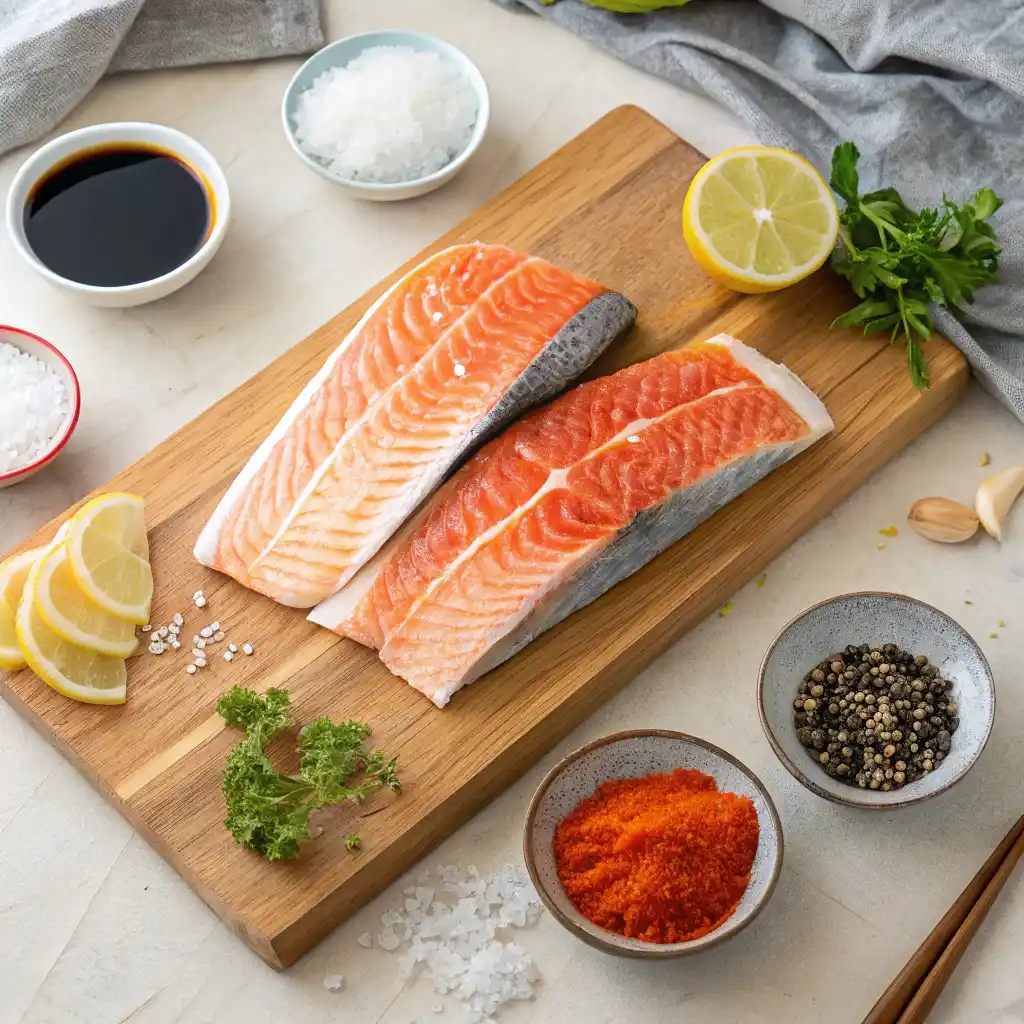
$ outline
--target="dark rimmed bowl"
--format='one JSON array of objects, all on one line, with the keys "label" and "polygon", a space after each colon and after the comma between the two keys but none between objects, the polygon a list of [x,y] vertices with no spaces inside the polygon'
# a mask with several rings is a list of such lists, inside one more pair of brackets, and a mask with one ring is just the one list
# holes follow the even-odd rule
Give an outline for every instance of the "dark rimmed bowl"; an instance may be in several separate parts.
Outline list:
[{"label": "dark rimmed bowl", "polygon": [[[676,731],[641,730],[614,734],[583,746],[556,764],[542,781],[531,802],[525,823],[524,852],[527,868],[540,897],[554,918],[577,938],[598,949],[617,956],[661,960],[696,954],[724,942],[745,928],[765,906],[776,885],[783,862],[783,839],[781,823],[769,793],[755,775],[735,757],[707,741]],[[657,944],[624,937],[593,924],[579,913],[568,899],[557,876],[553,845],[556,827],[580,802],[592,795],[603,782],[671,771],[677,768],[699,770],[715,778],[720,790],[746,796],[753,801],[760,825],[760,838],[749,885],[736,911],[718,929],[698,939],[681,943]]]},{"label": "dark rimmed bowl", "polygon": [[[758,679],[758,702],[761,722],[770,744],[788,771],[810,791],[837,804],[886,810],[912,805],[944,792],[957,783],[977,761],[990,735],[995,713],[995,686],[990,667],[978,644],[954,619],[923,601],[893,593],[869,592],[843,595],[813,605],[784,626],[765,654]],[[799,681],[824,658],[850,645],[894,643],[907,652],[925,655],[954,686],[952,692],[959,709],[960,726],[953,735],[950,753],[932,773],[900,789],[886,793],[852,787],[825,774],[798,741],[793,718],[793,704]]]}]

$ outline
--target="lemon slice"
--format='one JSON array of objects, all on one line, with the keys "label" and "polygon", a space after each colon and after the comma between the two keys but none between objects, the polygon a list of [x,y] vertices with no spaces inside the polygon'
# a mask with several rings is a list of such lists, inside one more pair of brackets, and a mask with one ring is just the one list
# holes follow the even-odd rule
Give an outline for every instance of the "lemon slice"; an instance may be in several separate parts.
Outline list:
[{"label": "lemon slice", "polygon": [[67,549],[71,570],[81,590],[102,609],[119,618],[139,624],[148,622],[153,586],[144,516],[144,500],[134,495],[115,492],[97,497],[83,506],[70,522],[67,540]]},{"label": "lemon slice", "polygon": [[801,281],[822,265],[832,251],[838,231],[837,205],[827,184],[808,162],[788,150],[759,146],[749,146],[726,151],[705,164],[692,181],[683,206],[683,235],[696,261],[712,277],[733,290],[751,293],[774,291]]},{"label": "lemon slice", "polygon": [[42,619],[49,628],[63,638],[82,647],[113,657],[126,658],[136,649],[135,625],[127,620],[112,615],[94,602],[79,587],[71,571],[66,544],[60,544],[42,558],[35,580],[35,588],[30,595]]},{"label": "lemon slice", "polygon": [[15,614],[23,592],[26,580],[32,567],[43,553],[45,548],[35,548],[13,555],[0,562],[0,668],[11,670],[22,668],[26,663],[17,640],[15,620]]},{"label": "lemon slice", "polygon": [[30,595],[37,589],[42,558],[31,568],[16,615],[17,637],[28,666],[44,682],[63,695],[82,702],[98,704],[122,704],[126,697],[126,666],[122,659],[108,657],[69,642],[47,627]]}]

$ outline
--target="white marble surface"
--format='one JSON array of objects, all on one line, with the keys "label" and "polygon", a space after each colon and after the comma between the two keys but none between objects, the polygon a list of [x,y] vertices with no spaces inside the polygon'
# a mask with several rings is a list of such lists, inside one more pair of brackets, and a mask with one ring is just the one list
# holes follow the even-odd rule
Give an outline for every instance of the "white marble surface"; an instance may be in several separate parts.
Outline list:
[{"label": "white marble surface", "polygon": [[[975,388],[958,408],[772,565],[764,588],[745,587],[728,617],[711,617],[641,675],[430,858],[488,869],[519,859],[521,821],[529,796],[548,764],[579,743],[616,729],[659,725],[700,734],[734,752],[762,777],[776,799],[786,829],[786,866],[774,899],[755,925],[733,941],[691,961],[657,965],[611,960],[574,941],[549,919],[522,936],[544,975],[535,1003],[517,1005],[502,1016],[507,1022],[857,1022],[1024,807],[1023,681],[1024,508],[1018,509],[1004,549],[985,539],[962,548],[938,548],[905,531],[878,551],[878,528],[901,521],[910,500],[932,492],[970,500],[984,449],[998,468],[1024,460],[1024,428]],[[508,15],[483,0],[336,0],[328,5],[331,37],[381,26],[425,29],[447,37],[477,60],[494,92],[494,126],[478,158],[453,186],[430,198],[398,206],[359,205],[302,167],[284,143],[278,120],[279,98],[298,61],[122,77],[104,82],[64,127],[125,118],[162,121],[194,134],[222,161],[233,191],[235,221],[220,255],[192,286],[162,303],[124,312],[90,310],[54,294],[0,242],[0,320],[38,332],[61,346],[80,371],[85,403],[78,433],[60,461],[30,483],[0,493],[0,548],[5,548],[147,451],[608,109],[627,101],[639,103],[708,154],[747,140],[745,130],[715,106],[613,62],[538,20]],[[459,1012],[430,1013],[437,999],[425,984],[402,985],[390,955],[354,943],[402,893],[394,886],[286,974],[276,974],[241,945],[173,872],[54,750],[0,702],[0,1024],[156,1024],[458,1021]],[[758,724],[752,688],[761,654],[781,623],[807,604],[838,590],[893,587],[949,610],[979,638],[999,680],[999,706],[994,734],[983,760],[958,788],[931,803],[889,815],[835,808],[804,791],[776,762]],[[938,1024],[1024,1021],[1024,871],[1010,882],[933,1015]],[[0,189],[5,190],[25,151],[0,159]],[[326,972],[346,974],[348,991],[331,995],[320,984]],[[1000,618],[1007,623],[996,640],[986,636]]]}]

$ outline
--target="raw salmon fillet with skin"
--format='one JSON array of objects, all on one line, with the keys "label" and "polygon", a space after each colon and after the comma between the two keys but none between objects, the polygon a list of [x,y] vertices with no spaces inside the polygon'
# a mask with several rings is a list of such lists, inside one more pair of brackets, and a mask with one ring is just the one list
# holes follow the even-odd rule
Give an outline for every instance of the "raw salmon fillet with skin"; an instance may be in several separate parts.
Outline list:
[{"label": "raw salmon fillet with skin", "polygon": [[527,417],[485,447],[454,476],[396,540],[344,590],[313,611],[309,619],[379,649],[382,662],[442,707],[454,692],[511,656],[548,628],[613,587],[744,490],[833,428],[824,406],[795,376],[731,337],[719,336],[587,383]]},{"label": "raw salmon fillet with skin", "polygon": [[201,535],[194,551],[198,560],[285,604],[308,608],[336,591],[368,560],[464,453],[525,409],[558,393],[619,334],[631,327],[636,311],[623,297],[591,281],[505,247],[476,243],[446,249],[415,269],[383,295],[345,339],[239,475]]}]

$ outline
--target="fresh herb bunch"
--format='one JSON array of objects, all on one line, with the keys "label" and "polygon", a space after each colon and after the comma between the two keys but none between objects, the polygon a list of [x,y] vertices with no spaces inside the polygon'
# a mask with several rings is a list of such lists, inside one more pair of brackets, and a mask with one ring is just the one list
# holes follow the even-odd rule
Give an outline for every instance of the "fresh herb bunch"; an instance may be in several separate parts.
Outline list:
[{"label": "fresh herb bunch", "polygon": [[[360,803],[383,785],[399,791],[396,762],[380,751],[366,751],[362,742],[372,734],[367,725],[352,720],[336,725],[325,718],[318,718],[301,730],[298,746],[301,760],[297,776],[278,774],[265,753],[270,742],[292,724],[289,692],[271,687],[264,696],[237,685],[217,702],[216,711],[228,724],[245,730],[245,736],[228,757],[222,784],[228,811],[225,825],[241,845],[265,855],[270,862],[297,857],[302,842],[309,838],[309,812],[350,799]],[[359,836],[350,834],[344,842],[349,850],[359,848]],[[362,775],[357,783],[349,785],[351,776]]]},{"label": "fresh herb bunch", "polygon": [[833,152],[830,186],[846,203],[840,215],[840,247],[832,257],[832,268],[848,280],[861,303],[835,320],[832,327],[863,326],[865,335],[889,331],[893,343],[904,339],[913,385],[925,389],[930,383],[926,359],[919,343],[931,335],[934,324],[928,308],[930,301],[960,311],[974,300],[975,289],[997,280],[999,252],[992,226],[986,221],[1003,204],[991,189],[980,189],[969,203],[959,206],[944,196],[941,209],[925,208],[918,212],[909,208],[895,189],[883,189],[860,196],[857,164],[860,154],[854,142],[843,142]]}]

